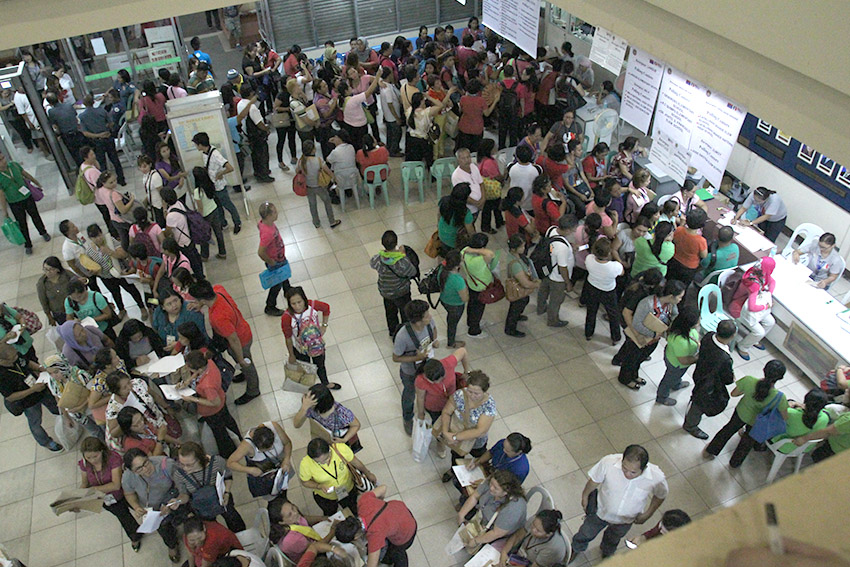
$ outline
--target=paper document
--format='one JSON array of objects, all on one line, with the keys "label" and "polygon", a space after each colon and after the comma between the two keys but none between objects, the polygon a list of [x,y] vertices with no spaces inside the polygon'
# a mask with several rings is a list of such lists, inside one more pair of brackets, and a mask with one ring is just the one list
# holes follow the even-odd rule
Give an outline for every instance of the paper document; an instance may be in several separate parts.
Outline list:
[{"label": "paper document", "polygon": [[36,383],[45,383],[45,384],[49,383],[50,375],[48,372],[41,372],[38,377],[36,381]]},{"label": "paper document", "polygon": [[85,327],[98,327],[97,322],[91,317],[86,317],[80,321],[80,324]]},{"label": "paper document", "polygon": [[739,244],[752,252],[758,251],[767,250],[774,246],[774,243],[769,240],[762,234],[754,229],[750,228],[739,233],[738,233],[736,238]]},{"label": "paper document", "polygon": [[651,174],[657,179],[669,177],[666,171],[662,170],[659,166],[651,162],[646,162],[645,168],[650,171]]},{"label": "paper document", "polygon": [[498,565],[501,557],[500,552],[491,545],[487,544],[482,547],[474,557],[465,563],[464,567],[494,567]]},{"label": "paper document", "polygon": [[460,526],[455,532],[449,542],[445,545],[444,550],[446,554],[450,556],[460,552],[465,546],[460,534],[464,530],[464,526]]},{"label": "paper document", "polygon": [[179,389],[175,386],[166,384],[160,386],[161,391],[166,399],[176,401],[181,400],[183,396],[191,396],[197,393],[193,389],[188,387]]},{"label": "paper document", "polygon": [[471,470],[468,470],[465,465],[454,465],[452,468],[460,483],[464,487],[469,486],[479,481],[483,481],[485,477],[481,468],[477,467]]},{"label": "paper document", "polygon": [[131,391],[123,407],[132,407],[140,411],[143,415],[147,412],[147,408],[138,398],[135,393]]},{"label": "paper document", "polygon": [[142,523],[137,530],[137,533],[143,533],[143,534],[155,532],[159,527],[164,519],[161,513],[148,508],[148,511],[144,517]]},{"label": "paper document", "polygon": [[49,505],[56,515],[73,510],[83,510],[98,513],[102,510],[104,499],[103,494],[92,488],[85,489],[71,489],[62,491],[55,501]]},{"label": "paper document", "polygon": [[279,468],[275,477],[272,491],[271,495],[277,495],[283,490],[287,490],[289,485],[290,475],[289,471],[284,472],[283,470]]},{"label": "paper document", "polygon": [[[185,366],[185,360],[182,353],[172,356],[167,356],[161,359],[153,360],[149,364],[149,372],[160,374],[169,374],[178,370]],[[150,356],[156,356],[153,352]]]},{"label": "paper document", "polygon": [[226,489],[223,475],[220,472],[216,474],[216,488],[218,495],[220,504],[223,506],[225,505],[225,497],[224,499]]},{"label": "paper document", "polygon": [[147,363],[140,365],[136,366],[135,370],[137,373],[148,374],[154,373],[150,369],[153,364],[160,360],[156,352],[152,352],[147,355],[149,359]]},{"label": "paper document", "polygon": [[22,325],[16,324],[10,329],[9,333],[13,334],[13,337],[7,340],[7,344],[14,344],[20,337],[22,333]]}]

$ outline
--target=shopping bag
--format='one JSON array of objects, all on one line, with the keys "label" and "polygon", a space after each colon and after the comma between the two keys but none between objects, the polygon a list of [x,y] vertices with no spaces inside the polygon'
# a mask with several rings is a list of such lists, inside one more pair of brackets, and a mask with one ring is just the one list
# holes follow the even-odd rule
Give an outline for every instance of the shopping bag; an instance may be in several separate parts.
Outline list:
[{"label": "shopping bag", "polygon": [[424,251],[426,255],[432,258],[437,258],[440,252],[440,248],[441,244],[439,237],[439,232],[435,231],[430,238],[428,242],[425,247]]},{"label": "shopping bag", "polygon": [[31,311],[21,307],[15,306],[14,308],[22,318],[24,328],[31,334],[37,333],[42,327],[42,323],[36,314]]},{"label": "shopping bag", "polygon": [[425,420],[415,419],[412,434],[413,446],[412,451],[414,462],[421,463],[426,459],[432,438],[431,432],[428,424]]},{"label": "shopping bag", "polygon": [[260,282],[263,289],[268,289],[291,278],[291,266],[286,260],[282,263],[267,269],[259,274]]},{"label": "shopping bag", "polygon": [[17,222],[8,216],[2,224],[2,231],[7,240],[14,245],[22,245],[26,242]]},{"label": "shopping bag", "polygon": [[294,364],[286,364],[284,369],[285,373],[285,378],[282,390],[298,393],[306,393],[309,388],[318,380],[316,364],[298,361]]},{"label": "shopping bag", "polygon": [[83,429],[83,425],[72,419],[68,425],[62,415],[55,416],[55,423],[54,432],[56,436],[56,440],[63,446],[66,451],[70,451],[76,444],[82,435]]},{"label": "shopping bag", "polygon": [[50,326],[46,332],[46,337],[56,348],[57,352],[62,352],[65,344],[64,340],[59,336],[58,330],[58,326]]}]

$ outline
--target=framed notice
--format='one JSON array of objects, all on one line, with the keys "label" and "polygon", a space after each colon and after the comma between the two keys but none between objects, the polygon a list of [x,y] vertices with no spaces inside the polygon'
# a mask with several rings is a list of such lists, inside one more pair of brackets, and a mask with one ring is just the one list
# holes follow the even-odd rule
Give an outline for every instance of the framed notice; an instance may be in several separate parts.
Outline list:
[{"label": "framed notice", "polygon": [[828,177],[832,176],[836,168],[836,164],[834,161],[822,154],[819,157],[816,167],[816,169]]},{"label": "framed notice", "polygon": [[801,144],[798,151],[798,158],[806,163],[810,165],[814,162],[815,153],[814,149],[804,144]]}]

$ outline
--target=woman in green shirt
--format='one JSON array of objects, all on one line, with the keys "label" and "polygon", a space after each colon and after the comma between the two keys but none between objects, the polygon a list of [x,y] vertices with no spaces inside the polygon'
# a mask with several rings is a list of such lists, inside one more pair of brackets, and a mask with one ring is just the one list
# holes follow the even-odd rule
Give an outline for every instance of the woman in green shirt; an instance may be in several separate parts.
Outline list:
[{"label": "woman in green shirt", "polygon": [[489,286],[494,280],[493,270],[497,268],[500,255],[486,248],[489,241],[488,235],[484,233],[474,233],[470,239],[469,245],[461,251],[461,263],[465,279],[469,289],[469,297],[467,313],[468,336],[484,338],[480,325],[486,305],[479,301],[479,294]]},{"label": "woman in green shirt", "polygon": [[[813,388],[806,395],[802,404],[793,400],[789,401],[787,413],[787,428],[785,433],[770,440],[774,443],[783,439],[793,439],[825,428],[829,423],[829,415],[824,409],[829,402],[829,396],[821,388]],[[782,445],[778,450],[783,454],[792,453],[797,447],[794,443],[790,442]],[[805,452],[813,451],[816,446],[812,445]]]},{"label": "woman in green shirt", "polygon": [[[711,459],[716,457],[732,437],[736,433],[743,427],[749,432],[761,411],[778,400],[777,408],[787,423],[788,402],[786,396],[774,387],[775,383],[782,379],[786,371],[785,364],[778,360],[771,360],[764,366],[764,378],[758,379],[752,376],[746,376],[738,380],[735,387],[731,393],[733,397],[743,396],[730,420],[715,436],[703,452],[703,457]],[[758,443],[746,433],[741,439],[731,458],[730,463],[730,468],[739,468],[751,449]]]},{"label": "woman in green shirt", "polygon": [[34,199],[26,183],[28,181],[41,188],[41,184],[20,165],[16,162],[9,162],[5,156],[0,152],[0,211],[4,220],[8,216],[7,205],[18,224],[24,240],[26,254],[31,256],[33,247],[28,228],[27,215],[31,218],[36,229],[45,241],[51,241],[50,237],[41,218]]},{"label": "woman in green shirt", "polygon": [[681,308],[678,315],[671,324],[667,334],[667,344],[665,350],[665,358],[666,372],[659,383],[655,403],[672,407],[677,401],[669,396],[671,391],[676,391],[688,387],[691,383],[682,379],[689,366],[696,362],[699,345],[698,327],[699,323],[699,313],[694,307],[686,306]]},{"label": "woman in green shirt", "polygon": [[459,183],[453,187],[451,193],[440,200],[438,207],[439,211],[438,222],[438,233],[441,244],[440,256],[445,257],[449,250],[459,247],[465,242],[458,242],[458,233],[465,228],[465,235],[472,235],[475,231],[473,224],[474,220],[472,214],[466,205],[468,199],[471,193],[470,183]]},{"label": "woman in green shirt", "polygon": [[635,257],[630,276],[635,277],[647,269],[655,267],[661,271],[662,275],[666,275],[667,269],[667,262],[674,256],[675,246],[672,241],[674,226],[670,222],[662,221],[655,226],[652,242],[644,238],[639,238],[634,241],[635,251]]},{"label": "woman in green shirt", "polygon": [[510,303],[505,324],[505,335],[521,338],[526,336],[524,332],[518,331],[517,326],[519,321],[524,320],[523,311],[530,301],[529,295],[540,286],[540,280],[536,278],[533,266],[525,254],[526,246],[526,238],[520,234],[514,234],[508,240],[509,255],[507,259],[507,277],[515,279],[527,295]]},{"label": "woman in green shirt", "polygon": [[457,326],[463,314],[466,303],[469,299],[469,294],[465,280],[459,272],[461,260],[460,252],[456,250],[450,250],[446,255],[446,259],[440,273],[441,292],[440,300],[447,312],[447,339],[449,348],[459,348],[465,346],[465,342],[456,340]]}]

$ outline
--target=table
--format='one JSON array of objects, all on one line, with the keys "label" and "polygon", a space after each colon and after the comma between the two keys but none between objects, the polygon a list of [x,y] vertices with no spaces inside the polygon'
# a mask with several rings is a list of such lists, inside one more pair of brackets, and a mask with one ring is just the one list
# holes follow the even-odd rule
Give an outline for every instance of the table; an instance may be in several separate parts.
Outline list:
[{"label": "table", "polygon": [[[736,234],[734,241],[740,248],[739,265],[752,263],[768,254],[775,245],[769,240],[756,228],[737,225],[731,225]],[[709,219],[703,231],[703,235],[709,241],[716,240],[718,232],[721,226],[729,226],[735,213],[717,196],[713,199],[705,201]]]}]

